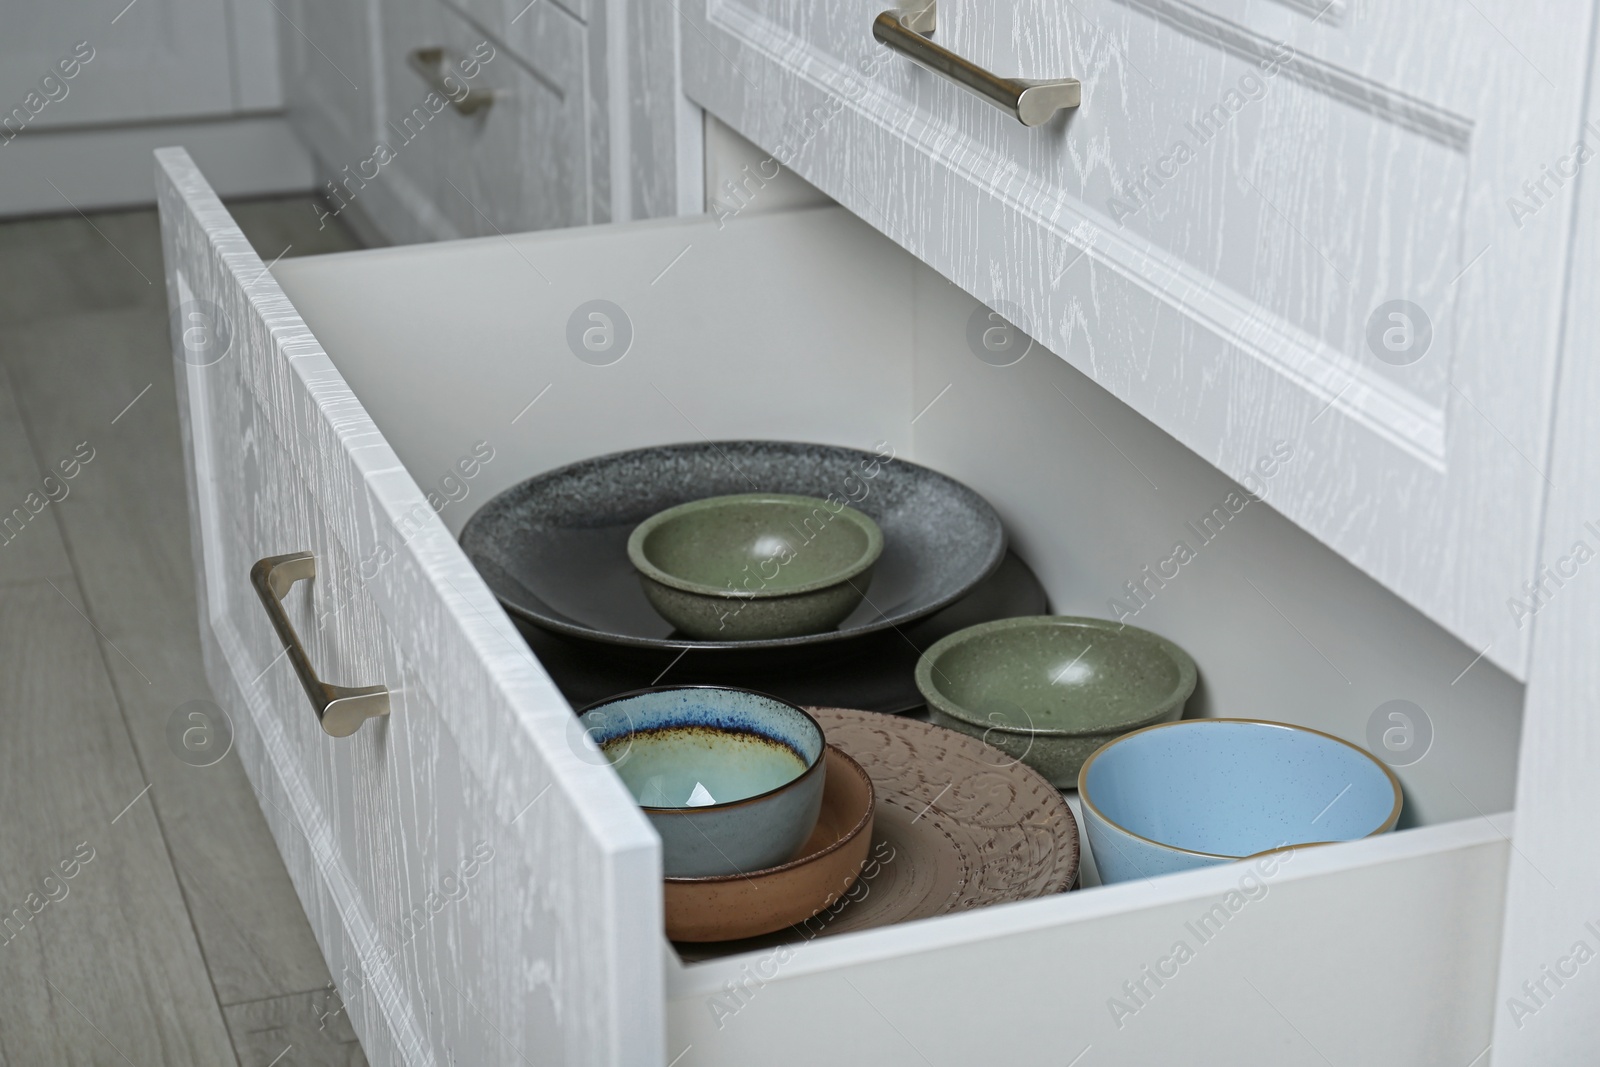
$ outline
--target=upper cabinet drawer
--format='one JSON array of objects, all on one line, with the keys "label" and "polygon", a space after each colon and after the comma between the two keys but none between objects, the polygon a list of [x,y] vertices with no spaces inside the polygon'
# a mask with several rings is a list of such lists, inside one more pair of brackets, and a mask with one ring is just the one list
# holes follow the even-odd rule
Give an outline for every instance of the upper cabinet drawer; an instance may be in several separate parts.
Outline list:
[{"label": "upper cabinet drawer", "polygon": [[[942,1],[932,40],[1000,76],[1081,79],[1082,106],[1033,129],[873,40],[872,25],[885,0],[689,0],[683,72],[691,97],[1232,476],[1506,669],[1523,671],[1526,634],[1506,602],[1532,577],[1572,184],[1581,153],[1580,102],[1589,5],[1561,0],[1559,12],[1498,1],[1464,9],[1435,0],[1400,7],[1333,0],[1104,0]],[[1293,442],[1294,458],[1265,481],[1258,470],[1279,440]]]},{"label": "upper cabinet drawer", "polygon": [[[488,235],[583,224],[589,221],[588,144],[584,79],[584,32],[571,16],[541,3],[528,9],[519,22],[536,45],[519,54],[453,9],[431,1],[385,6],[381,49],[386,81],[382,142],[391,148],[391,194],[375,181],[373,192],[403,200],[398,216],[418,220],[420,232],[393,235],[405,241]],[[383,159],[367,164],[369,176]]]}]

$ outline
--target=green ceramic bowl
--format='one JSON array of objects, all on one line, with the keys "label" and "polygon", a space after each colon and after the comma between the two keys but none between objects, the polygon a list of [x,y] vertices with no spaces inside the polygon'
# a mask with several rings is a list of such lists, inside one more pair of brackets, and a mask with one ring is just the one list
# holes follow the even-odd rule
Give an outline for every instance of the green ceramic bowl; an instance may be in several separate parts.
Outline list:
[{"label": "green ceramic bowl", "polygon": [[970,627],[943,638],[926,651],[916,667],[916,682],[929,707],[933,722],[976,736],[1041,772],[1058,788],[1075,788],[1081,763],[1103,744],[1131,730],[1178,719],[1198,680],[1194,660],[1176,644],[1147,631],[1104,619],[1062,616],[1032,616],[998,620]]},{"label": "green ceramic bowl", "polygon": [[706,498],[661,511],[638,526],[629,537],[628,556],[640,575],[645,594],[655,610],[685,634],[699,639],[748,640],[787,637],[826,631],[837,626],[861,603],[883,545],[881,530],[871,518],[847,506],[812,497],[772,493],[752,493]]}]

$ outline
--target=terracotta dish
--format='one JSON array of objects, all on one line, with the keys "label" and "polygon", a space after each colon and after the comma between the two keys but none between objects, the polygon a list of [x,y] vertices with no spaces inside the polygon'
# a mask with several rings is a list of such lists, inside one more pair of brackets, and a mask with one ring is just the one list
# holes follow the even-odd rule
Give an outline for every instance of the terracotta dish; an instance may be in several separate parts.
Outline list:
[{"label": "terracotta dish", "polygon": [[692,878],[665,878],[664,892],[667,934],[672,940],[690,942],[720,941],[752,937],[806,922],[844,896],[860,875],[873,837],[874,795],[871,779],[857,762],[831,744],[826,751],[826,778],[821,810],[812,834],[800,850],[799,857],[781,865],[743,874]]},{"label": "terracotta dish", "polygon": [[1067,891],[1078,877],[1079,829],[1062,795],[1032,768],[968,735],[916,720],[845,709],[807,707],[823,728],[831,746],[851,755],[871,777],[876,796],[876,813],[863,873],[842,897],[804,922],[762,938],[704,948],[685,946],[679,956],[691,960],[886,925]]}]

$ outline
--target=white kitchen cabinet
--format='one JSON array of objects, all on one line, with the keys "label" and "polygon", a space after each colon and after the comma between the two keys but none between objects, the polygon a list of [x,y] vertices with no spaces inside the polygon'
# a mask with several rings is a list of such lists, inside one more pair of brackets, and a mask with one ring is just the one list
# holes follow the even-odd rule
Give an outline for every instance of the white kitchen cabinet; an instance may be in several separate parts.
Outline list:
[{"label": "white kitchen cabinet", "polygon": [[182,142],[206,165],[213,182],[227,196],[253,196],[303,190],[311,184],[311,162],[282,115],[274,0],[110,0],[92,3],[6,5],[0,24],[0,216],[114,208],[150,203],[149,158],[155,147]]},{"label": "white kitchen cabinet", "polygon": [[690,97],[1225,472],[1247,480],[1265,439],[1294,437],[1305,444],[1275,485],[1274,506],[1513,675],[1524,675],[1528,644],[1525,582],[1534,579],[1576,170],[1598,147],[1583,121],[1593,4],[1382,5],[1292,0],[1025,0],[1012,4],[942,0],[933,40],[999,75],[1082,80],[1082,106],[1032,129],[876,42],[871,28],[886,0],[688,0],[682,69]]},{"label": "white kitchen cabinet", "polygon": [[278,34],[287,112],[293,128],[315,156],[324,193],[331,196],[338,191],[333,179],[345,177],[345,168],[355,169],[372,151],[381,124],[382,86],[376,43],[379,20],[378,7],[363,0],[287,0]]},{"label": "white kitchen cabinet", "polygon": [[226,115],[235,109],[230,56],[230,0],[142,0],[138,6],[122,4],[8,4],[0,48],[0,143],[20,133],[94,123],[152,122],[204,115]]},{"label": "white kitchen cabinet", "polygon": [[[992,499],[1059,610],[1094,609],[1105,572],[1135,578],[1170,533],[1239,487],[1108,390],[1040,347],[1006,366],[970,335],[993,327],[988,310],[876,230],[839,209],[632,223],[261,263],[184,153],[171,151],[157,167],[170,294],[222,327],[227,347],[176,343],[208,675],[235,722],[239,749],[372,1063],[737,1064],[851,1061],[940,1065],[1192,1062],[1200,1048],[1246,1063],[1471,1063],[1489,1045],[1521,717],[1522,687],[1451,635],[1268,506],[1245,509],[1137,619],[1193,650],[1203,677],[1191,714],[1250,714],[1311,725],[1362,743],[1382,702],[1407,698],[1432,718],[1433,751],[1399,773],[1408,795],[1401,830],[1381,838],[1302,851],[1244,896],[1239,867],[1214,868],[813,941],[783,959],[760,953],[685,964],[662,938],[658,841],[450,536],[483,499],[529,475],[595,453],[672,441],[760,436],[895,448],[896,454],[950,471]],[[316,669],[332,683],[388,686],[393,711],[347,738],[324,737],[247,579],[257,558],[311,551],[318,576],[291,589],[286,603]],[[1186,968],[1120,1018],[1109,1006],[1209,908],[1242,901]],[[631,324],[631,346],[603,367],[567,348],[567,320],[590,299],[614,301]],[[424,493],[488,447],[466,499],[435,514]],[[455,900],[433,912],[428,898],[483,845],[494,850]],[[1276,439],[1315,456],[1316,429],[1300,426]],[[1297,482],[1262,485],[1271,507]],[[420,908],[433,917],[411,932],[404,922]]]},{"label": "white kitchen cabinet", "polygon": [[[388,236],[403,243],[453,236],[477,236],[584,224],[590,220],[587,111],[583,85],[585,36],[581,24],[548,4],[535,4],[523,17],[531,32],[527,53],[519,55],[442,4],[428,2],[385,6],[381,33],[386,101],[380,138],[394,149],[393,174],[375,177],[371,191],[398,201],[401,210],[383,215],[419,222],[411,229],[392,229]],[[416,66],[436,50],[440,64],[431,82]]]},{"label": "white kitchen cabinet", "polygon": [[[408,243],[671,214],[700,207],[699,113],[679,92],[675,15],[646,6],[492,0],[413,0],[385,5],[373,0],[288,3],[282,38],[290,119],[315,156],[320,187],[332,209],[373,243]],[[435,49],[453,86],[494,95],[489,106],[463,109],[417,71],[412,54]]]}]

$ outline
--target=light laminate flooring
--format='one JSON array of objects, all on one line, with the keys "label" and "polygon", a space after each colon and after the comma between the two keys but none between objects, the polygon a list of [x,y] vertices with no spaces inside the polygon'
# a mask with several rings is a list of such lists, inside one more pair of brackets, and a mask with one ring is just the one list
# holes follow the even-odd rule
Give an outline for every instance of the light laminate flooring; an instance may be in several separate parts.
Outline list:
[{"label": "light laminate flooring", "polygon": [[[0,1067],[58,1064],[279,1067],[365,1064],[283,864],[235,754],[203,768],[179,758],[171,727],[194,711],[215,714],[200,658],[188,516],[156,213],[151,209],[0,221],[0,1023]],[[344,250],[357,244],[343,228],[318,229],[311,199],[299,197],[229,205],[263,259]]]}]

